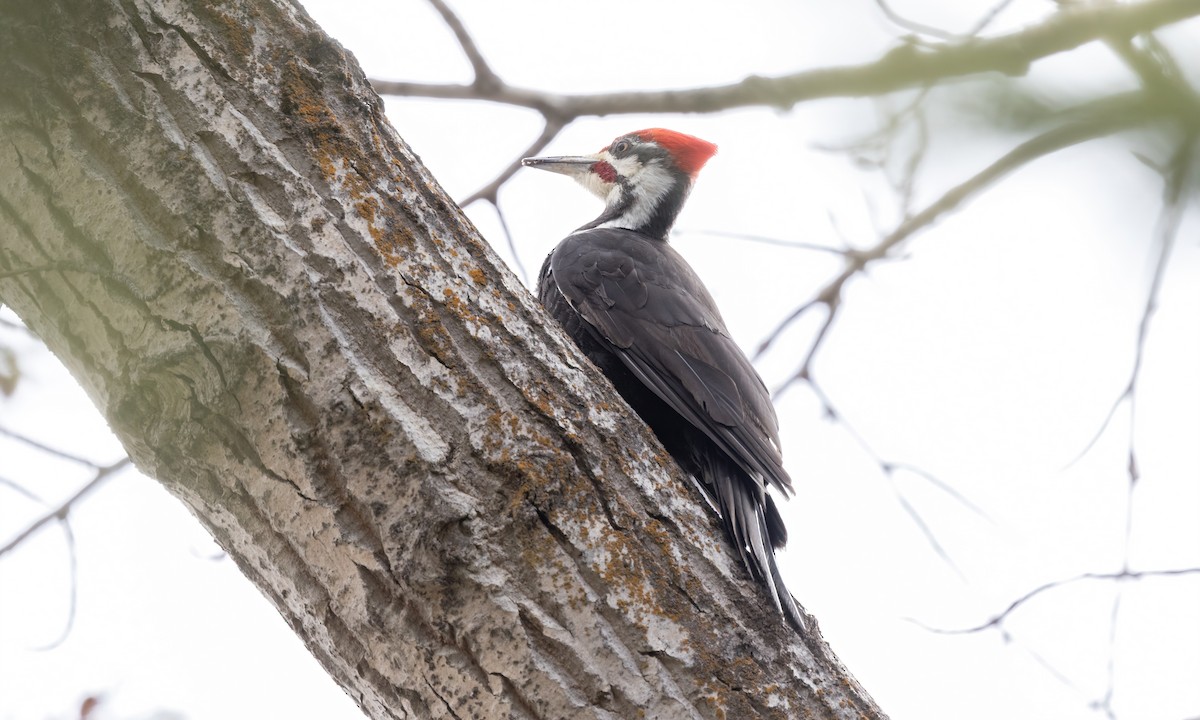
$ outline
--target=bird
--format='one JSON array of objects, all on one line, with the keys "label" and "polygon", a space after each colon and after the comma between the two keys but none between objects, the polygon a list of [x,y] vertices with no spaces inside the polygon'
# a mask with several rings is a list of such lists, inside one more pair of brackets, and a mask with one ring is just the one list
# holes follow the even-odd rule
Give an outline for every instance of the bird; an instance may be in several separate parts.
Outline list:
[{"label": "bird", "polygon": [[721,521],[746,570],[769,592],[775,607],[797,631],[804,632],[806,621],[781,577],[773,552],[786,544],[787,530],[768,486],[788,497],[795,491],[782,462],[777,417],[767,388],[744,352],[733,340],[709,291],[691,266],[667,241],[700,170],[716,152],[717,145],[687,134],[659,127],[622,134],[594,155],[524,158],[521,165],[567,175],[605,202],[600,216],[572,232],[549,253],[539,273],[538,296],[544,307],[646,423],[680,467],[692,477]]}]

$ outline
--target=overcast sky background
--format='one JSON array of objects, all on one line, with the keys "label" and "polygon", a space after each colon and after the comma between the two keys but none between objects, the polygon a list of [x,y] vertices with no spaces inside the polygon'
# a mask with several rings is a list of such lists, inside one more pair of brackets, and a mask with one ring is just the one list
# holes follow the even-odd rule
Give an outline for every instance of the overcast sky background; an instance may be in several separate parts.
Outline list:
[{"label": "overcast sky background", "polygon": [[[1097,443],[1075,463],[1127,382],[1154,262],[1161,180],[1132,153],[1163,159],[1165,148],[1147,136],[1134,135],[1071,149],[1027,167],[914,241],[907,260],[879,266],[847,288],[844,312],[815,362],[815,378],[850,425],[829,421],[810,388],[797,384],[778,399],[786,462],[799,492],[784,508],[792,539],[782,562],[789,586],[846,664],[894,720],[1045,718],[1095,720],[1109,688],[1116,717],[1132,720],[1200,718],[1200,575],[1130,582],[1084,581],[1045,592],[1016,611],[1000,631],[941,636],[921,627],[960,628],[980,624],[1041,584],[1087,573],[1200,567],[1200,218],[1193,208],[1185,218],[1149,335],[1137,399],[1135,441],[1143,477],[1131,495],[1125,467],[1131,414],[1124,404]],[[221,554],[186,510],[155,483],[127,470],[72,511],[78,595],[73,631],[56,650],[36,650],[59,637],[69,614],[71,559],[61,528],[49,527],[0,560],[0,720],[76,717],[79,700],[94,692],[106,696],[95,719],[356,718],[359,711],[310,657],[276,612]],[[850,141],[876,126],[883,104],[831,99],[786,113],[758,108],[707,116],[647,116],[589,119],[573,124],[545,154],[590,153],[626,131],[661,125],[713,140],[721,149],[701,174],[673,241],[707,281],[736,338],[750,350],[840,268],[835,255],[761,245],[720,235],[729,232],[866,248],[896,225],[898,208],[882,177],[818,146]],[[839,3],[754,2],[735,14],[718,2],[460,2],[452,3],[496,71],[509,83],[562,92],[689,87],[874,59],[899,35],[869,0]],[[516,157],[542,129],[536,113],[479,103],[387,100],[392,123],[454,197],[466,197]],[[451,34],[425,1],[307,1],[304,7],[378,79],[469,81],[470,69]],[[0,426],[106,464],[124,453],[66,372],[22,332],[0,327],[0,344],[18,350],[24,375],[14,397],[0,400]],[[562,176],[522,170],[499,196],[521,263],[532,274],[560,237],[599,214],[598,201]],[[938,103],[930,119],[931,149],[915,190],[920,208],[1013,147],[1022,136],[1000,133],[964,100]],[[1036,64],[1025,84],[1045,97],[1081,100],[1134,82],[1104,47],[1092,46]],[[89,473],[0,436],[0,475],[52,502],[72,494]],[[821,318],[819,311],[796,325],[757,364],[772,388],[794,372]],[[968,28],[992,3],[895,1],[898,12],[954,31]],[[0,486],[0,544],[45,510]],[[1160,33],[1186,69],[1200,69],[1200,24],[1190,22]],[[998,18],[994,31],[1016,29],[1052,11],[1050,2],[1017,0]],[[930,472],[982,509],[983,517],[910,471],[887,477],[873,455]],[[516,268],[492,208],[476,203],[467,212],[501,255]],[[955,565],[939,557],[902,503],[915,507]]]}]

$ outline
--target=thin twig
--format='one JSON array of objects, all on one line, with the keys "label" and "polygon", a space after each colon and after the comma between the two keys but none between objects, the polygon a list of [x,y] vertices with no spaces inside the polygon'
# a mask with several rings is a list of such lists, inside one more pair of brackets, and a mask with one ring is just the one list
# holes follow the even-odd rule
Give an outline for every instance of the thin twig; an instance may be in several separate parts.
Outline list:
[{"label": "thin twig", "polygon": [[1070,578],[1048,582],[1026,593],[1010,603],[1008,607],[981,624],[964,628],[939,628],[930,626],[911,618],[910,621],[933,633],[950,635],[975,633],[991,628],[1001,626],[1013,612],[1038,595],[1057,588],[1085,581],[1123,581],[1157,577],[1170,577],[1194,574],[1200,574],[1200,567],[1178,569],[1143,571],[1124,570],[1112,573],[1086,573]]},{"label": "thin twig", "polygon": [[16,482],[0,476],[0,486],[5,486],[26,498],[43,506],[47,506],[44,500],[20,484]]},{"label": "thin twig", "polygon": [[[809,349],[804,357],[798,370],[781,384],[772,390],[772,396],[776,399],[781,396],[795,383],[801,381],[807,381],[811,384],[813,362],[818,351],[822,346],[832,327],[837,317],[841,307],[841,293],[842,283],[838,283],[830,293],[822,293],[815,302],[825,305],[828,310],[810,345]],[[761,344],[756,357],[762,354],[778,335],[774,334]],[[852,275],[847,275],[845,279],[849,279]],[[793,317],[798,317],[797,313],[793,313]]]},{"label": "thin twig", "polygon": [[955,33],[914,21],[903,16],[896,12],[883,0],[876,0],[877,5],[888,20],[899,27],[919,35],[927,35],[946,42],[955,42],[969,39],[981,32],[1005,9],[1011,4],[1012,0],[1004,0],[992,8],[979,19],[974,26],[963,33]]},{"label": "thin twig", "polygon": [[790,240],[758,235],[710,230],[694,230],[686,229],[674,231],[679,235],[702,235],[726,238],[792,249],[811,251],[844,256],[853,251],[842,248],[836,248],[814,243]]},{"label": "thin twig", "polygon": [[889,473],[901,471],[909,472],[922,478],[982,519],[994,525],[995,521],[988,513],[955,488],[931,473],[919,467],[910,464],[900,463],[888,463],[885,469]]},{"label": "thin twig", "polygon": [[83,457],[53,447],[0,426],[0,436],[4,436],[34,448],[44,453],[66,460],[92,468],[97,468],[101,467],[98,463]]},{"label": "thin twig", "polygon": [[1003,0],[994,6],[986,13],[980,17],[976,24],[966,31],[965,36],[974,36],[986,29],[1014,0]]},{"label": "thin twig", "polygon": [[[1167,168],[1155,168],[1167,179],[1164,189],[1164,209],[1158,221],[1158,256],[1138,329],[1133,364],[1128,381],[1109,409],[1096,431],[1082,449],[1066,466],[1071,466],[1087,455],[1107,430],[1119,408],[1128,400],[1133,405],[1151,318],[1157,308],[1159,294],[1183,215],[1182,198],[1194,160],[1193,154],[1197,140],[1194,134],[1184,140]],[[1200,105],[1195,93],[1181,80],[1178,66],[1174,59],[1151,38],[1146,38],[1156,53],[1153,59],[1135,48],[1128,38],[1112,38],[1108,43],[1117,53],[1140,77],[1149,92],[1153,91],[1178,99],[1188,98],[1193,106]],[[1133,425],[1131,408],[1130,446],[1128,457],[1128,469],[1132,482],[1136,482],[1138,472],[1135,452],[1132,443]]]},{"label": "thin twig", "polygon": [[826,416],[840,425],[869,457],[877,464],[889,483],[898,503],[926,539],[932,550],[961,578],[965,576],[919,511],[907,498],[896,482],[896,471],[907,470],[926,480],[959,501],[967,508],[987,519],[992,520],[978,506],[929,472],[912,465],[894,462],[881,457],[854,425],[838,410],[820,385],[810,377],[808,383],[810,388],[821,404]]},{"label": "thin twig", "polygon": [[64,533],[67,543],[69,567],[70,585],[69,599],[67,620],[63,629],[59,636],[48,644],[31,648],[36,651],[47,651],[57,648],[69,637],[73,627],[77,612],[78,592],[78,563],[76,541],[69,519],[64,516],[61,520],[60,525]]},{"label": "thin twig", "polygon": [[45,514],[19,533],[10,541],[0,549],[0,556],[4,555],[19,545],[27,538],[51,521],[60,520],[66,517],[74,503],[93,490],[103,482],[131,464],[130,458],[125,457],[115,463],[97,469],[94,477],[58,506]]},{"label": "thin twig", "polygon": [[1106,686],[1104,696],[1099,700],[1092,703],[1092,707],[1103,711],[1109,720],[1117,720],[1113,707],[1113,697],[1115,692],[1116,648],[1116,640],[1119,618],[1123,596],[1120,585],[1114,595],[1109,620],[1108,654],[1106,666]]},{"label": "thin twig", "polygon": [[567,123],[560,120],[548,118],[542,132],[535,141],[494,179],[486,185],[459,202],[460,207],[466,207],[479,200],[486,200],[496,204],[498,200],[499,189],[522,167],[521,163],[522,159],[539,153],[554,140]]},{"label": "thin twig", "polygon": [[[32,648],[39,651],[49,650],[59,646],[69,637],[76,616],[78,595],[78,562],[75,537],[65,510],[60,509],[56,512],[61,513],[60,524],[67,542],[69,565],[69,574],[71,581],[67,621],[63,630],[57,639],[46,645]],[[45,507],[50,507],[44,500],[19,484],[1,477],[0,484],[6,486],[25,497]],[[79,497],[78,492],[75,499]]]},{"label": "thin twig", "polygon": [[527,287],[530,286],[530,278],[517,250],[512,234],[509,228],[504,214],[499,204],[493,199],[488,198],[495,210],[511,254],[523,282]]},{"label": "thin twig", "polygon": [[499,87],[502,83],[499,78],[487,63],[481,52],[459,17],[441,0],[428,0],[455,36],[473,69],[475,86],[483,89]]},{"label": "thin twig", "polygon": [[892,9],[885,0],[874,0],[877,6],[888,21],[905,30],[916,34],[928,36],[944,41],[950,42],[962,39],[959,35],[942,29],[917,22],[903,16]]},{"label": "thin twig", "polygon": [[[1165,113],[1166,109],[1139,90],[1109,97],[1065,111],[1062,115],[1072,119],[1021,144],[970,178],[948,190],[939,198],[921,211],[906,219],[872,248],[848,254],[844,269],[815,294],[814,298],[795,310],[782,320],[760,345],[756,355],[764,353],[790,325],[815,306],[837,307],[846,282],[873,262],[890,257],[900,245],[918,232],[933,225],[944,216],[1012,172],[1034,160],[1064,148],[1149,122]],[[779,390],[807,377],[805,369],[815,351],[815,344],[804,364]]]}]

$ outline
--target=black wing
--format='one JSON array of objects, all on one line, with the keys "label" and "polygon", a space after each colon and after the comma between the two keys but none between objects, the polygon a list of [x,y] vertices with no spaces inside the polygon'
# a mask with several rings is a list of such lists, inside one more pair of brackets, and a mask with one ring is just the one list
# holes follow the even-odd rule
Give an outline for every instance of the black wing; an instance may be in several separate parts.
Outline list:
[{"label": "black wing", "polygon": [[731,338],[712,298],[688,263],[666,243],[623,229],[593,229],[572,234],[555,249],[547,262],[557,288],[576,312],[605,339],[628,369],[667,404],[714,442],[758,484],[760,499],[765,480],[789,495],[793,487],[781,461],[777,420],[768,391],[746,356]]}]

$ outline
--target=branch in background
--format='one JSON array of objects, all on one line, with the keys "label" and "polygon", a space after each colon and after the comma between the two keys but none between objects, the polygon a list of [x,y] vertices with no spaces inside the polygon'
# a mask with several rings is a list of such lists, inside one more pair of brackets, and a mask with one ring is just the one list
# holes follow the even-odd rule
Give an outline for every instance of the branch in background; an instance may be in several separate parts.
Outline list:
[{"label": "branch in background", "polygon": [[1146,33],[1200,13],[1195,0],[1150,0],[1133,4],[1080,4],[1059,10],[1039,24],[1006,35],[936,45],[926,49],[903,44],[873,62],[860,65],[817,69],[776,77],[751,76],[739,82],[722,86],[662,91],[640,91],[578,95],[552,93],[512,86],[495,76],[494,83],[446,84],[370,80],[378,93],[397,96],[488,101],[534,109],[565,124],[578,117],[636,113],[678,113],[713,112],[742,107],[767,106],[787,109],[803,101],[825,98],[874,96],[966,76],[992,72],[1013,76],[1025,74],[1033,62],[1113,35]]},{"label": "branch in background", "polygon": [[460,207],[465,207],[479,200],[487,200],[495,206],[498,202],[498,191],[515,173],[521,166],[521,159],[540,153],[562,131],[566,123],[556,119],[547,119],[542,132],[536,140],[498,175],[494,180],[459,202]]},{"label": "branch in background", "polygon": [[[813,298],[793,311],[760,345],[756,357],[762,356],[791,324],[817,306],[825,306],[827,313],[797,371],[772,393],[777,397],[798,381],[805,381],[821,403],[827,415],[844,426],[867,453],[873,457],[890,480],[898,502],[917,525],[937,555],[958,573],[957,567],[920,514],[897,488],[894,475],[897,466],[881,459],[836,409],[828,396],[813,377],[813,362],[841,310],[844,288],[850,279],[865,270],[872,261],[893,258],[907,240],[997,182],[1013,171],[1036,159],[1073,145],[1151,122],[1169,112],[1150,93],[1138,91],[1090,103],[1062,113],[1064,123],[1025,142],[974,176],[944,193],[939,199],[915,215],[909,217],[871,249],[847,253],[843,271],[819,290]],[[932,481],[935,486],[946,490],[949,486],[917,468],[917,474]],[[981,510],[957,493],[951,494],[974,512]]]},{"label": "branch in background", "polygon": [[980,18],[970,29],[960,34],[951,32],[911,20],[894,11],[885,0],[874,0],[884,16],[895,25],[919,36],[924,35],[946,42],[957,42],[971,39],[984,30],[1011,4],[1013,0],[1003,0],[984,14]]},{"label": "branch in background", "polygon": [[98,464],[81,456],[58,449],[0,426],[0,435],[24,444],[48,455],[93,468],[100,468]]},{"label": "branch in background", "polygon": [[130,465],[132,461],[127,457],[110,465],[98,467],[92,479],[86,483],[72,495],[28,526],[6,544],[0,548],[0,557],[11,551],[49,522],[56,520],[62,521],[66,519],[74,504],[105,481]]},{"label": "branch in background", "polygon": [[67,547],[69,576],[71,580],[70,585],[67,618],[62,630],[57,638],[47,644],[31,648],[38,651],[48,651],[60,646],[71,635],[77,611],[78,597],[78,562],[75,537],[69,521],[64,515],[59,524],[65,536]]},{"label": "branch in background", "polygon": [[709,230],[676,230],[672,235],[702,235],[740,240],[791,249],[802,250],[846,256],[854,251],[847,248],[836,248],[821,244],[756,235]]},{"label": "branch in background", "polygon": [[946,214],[953,211],[1007,175],[1032,161],[1067,147],[1148,123],[1165,115],[1168,110],[1144,91],[1134,91],[1091,102],[1063,112],[1066,122],[1023,143],[972,177],[949,190],[920,212],[906,219],[892,232],[871,248],[849,254],[843,271],[817,292],[814,297],[784,318],[759,346],[755,357],[760,356],[796,321],[814,307],[824,305],[830,312],[801,367],[774,392],[781,393],[799,380],[811,381],[811,368],[814,357],[839,306],[846,283],[873,262],[894,257],[904,242],[919,232],[932,226]]},{"label": "branch in background", "polygon": [[61,645],[71,633],[76,615],[78,594],[77,581],[77,558],[75,537],[69,521],[69,513],[76,503],[106,480],[132,463],[128,457],[106,466],[101,466],[80,456],[62,451],[1,427],[0,434],[34,448],[45,454],[91,467],[95,470],[93,477],[73,494],[54,508],[42,499],[19,484],[0,477],[0,483],[27,498],[50,509],[44,514],[17,534],[0,549],[0,557],[18,547],[49,522],[57,520],[66,538],[71,582],[67,620],[59,636],[51,642],[33,649],[40,650],[51,650]]},{"label": "branch in background", "polygon": [[908,472],[926,481],[978,516],[991,523],[993,519],[975,503],[930,472],[912,464],[895,462],[883,458],[848,419],[836,408],[821,386],[810,381],[810,388],[821,404],[827,417],[841,426],[859,446],[877,465],[888,481],[896,501],[909,517],[928,542],[931,548],[960,579],[964,577],[961,570],[938,539],[931,526],[917,508],[905,495],[897,483],[896,475],[900,472]]},{"label": "branch in background", "polygon": [[[1150,321],[1158,305],[1158,297],[1182,219],[1188,182],[1196,160],[1195,154],[1200,136],[1200,101],[1182,79],[1177,64],[1157,43],[1150,42],[1154,58],[1138,50],[1127,40],[1111,41],[1115,50],[1139,76],[1147,87],[1155,87],[1162,94],[1175,97],[1192,111],[1192,122],[1183,122],[1185,137],[1167,167],[1154,167],[1164,178],[1163,211],[1158,221],[1157,234],[1158,256],[1137,332],[1133,365],[1125,387],[1115,400],[1096,432],[1069,465],[1076,462],[1088,453],[1108,428],[1118,409],[1128,400],[1131,407],[1131,420]],[[1134,425],[1131,421],[1128,455],[1128,469],[1131,488],[1137,482],[1138,472],[1133,440]]]},{"label": "branch in background", "polygon": [[[1189,111],[1179,129],[1183,137],[1170,161],[1163,167],[1154,167],[1164,179],[1163,206],[1156,228],[1157,259],[1137,330],[1133,362],[1127,383],[1110,408],[1097,431],[1072,463],[1086,455],[1105,432],[1120,407],[1128,402],[1130,419],[1126,448],[1127,457],[1126,468],[1127,478],[1122,570],[1129,571],[1133,524],[1134,493],[1140,477],[1136,448],[1137,393],[1151,320],[1157,309],[1159,295],[1179,232],[1195,162],[1200,129],[1194,119],[1200,106],[1200,99],[1186,80],[1177,62],[1151,34],[1138,39],[1142,42],[1138,46],[1127,36],[1108,38],[1108,44],[1134,73],[1147,91],[1170,98]],[[1092,706],[1115,718],[1113,703],[1116,686],[1116,637],[1124,593],[1119,588],[1113,597],[1110,619],[1105,693]]]},{"label": "branch in background", "polygon": [[430,3],[441,16],[443,20],[452,31],[472,67],[474,75],[474,82],[473,86],[485,91],[500,84],[499,77],[490,67],[458,16],[441,0],[429,0]]},{"label": "branch in background", "polygon": [[531,287],[530,278],[526,269],[521,259],[512,234],[508,226],[507,221],[502,209],[496,200],[489,198],[489,202],[495,210],[509,249],[522,281],[527,287]]},{"label": "branch in background", "polygon": [[1049,582],[1037,587],[1018,598],[1002,611],[980,624],[964,628],[937,628],[911,618],[911,622],[933,633],[951,635],[976,633],[992,628],[1000,628],[1012,613],[1038,595],[1060,587],[1086,581],[1118,581],[1139,580],[1145,578],[1173,577],[1196,574],[1200,574],[1200,567],[1145,571],[1122,570],[1112,573],[1086,573],[1070,578]]}]

